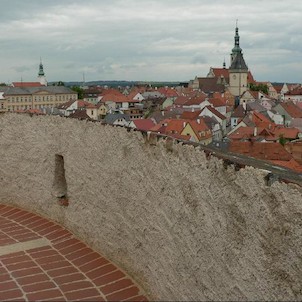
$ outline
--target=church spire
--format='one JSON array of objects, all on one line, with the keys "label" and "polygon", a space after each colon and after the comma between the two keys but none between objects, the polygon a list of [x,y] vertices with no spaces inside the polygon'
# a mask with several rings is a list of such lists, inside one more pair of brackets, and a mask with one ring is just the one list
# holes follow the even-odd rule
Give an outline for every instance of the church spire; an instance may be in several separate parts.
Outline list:
[{"label": "church spire", "polygon": [[240,46],[240,40],[238,24],[238,18],[236,21],[235,35],[234,39],[235,41],[234,48],[232,50],[232,54],[235,55],[242,52],[242,50]]},{"label": "church spire", "polygon": [[40,77],[41,76],[45,76],[45,75],[44,71],[41,56],[40,58],[39,71],[38,76]]},{"label": "church spire", "polygon": [[39,70],[38,75],[38,79],[41,84],[42,85],[47,86],[47,81],[45,75],[43,66],[41,57],[40,59]]}]

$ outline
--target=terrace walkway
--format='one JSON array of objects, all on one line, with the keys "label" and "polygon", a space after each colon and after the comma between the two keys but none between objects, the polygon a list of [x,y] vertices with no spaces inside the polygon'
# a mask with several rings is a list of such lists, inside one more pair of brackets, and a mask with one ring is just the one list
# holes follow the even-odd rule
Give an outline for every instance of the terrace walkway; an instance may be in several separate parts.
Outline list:
[{"label": "terrace walkway", "polygon": [[85,301],[146,301],[145,297],[141,294],[139,289],[129,277],[109,261],[77,239],[68,231],[54,222],[29,212],[10,206],[0,205],[0,301],[31,301],[35,300],[44,301],[74,301],[78,300]]}]

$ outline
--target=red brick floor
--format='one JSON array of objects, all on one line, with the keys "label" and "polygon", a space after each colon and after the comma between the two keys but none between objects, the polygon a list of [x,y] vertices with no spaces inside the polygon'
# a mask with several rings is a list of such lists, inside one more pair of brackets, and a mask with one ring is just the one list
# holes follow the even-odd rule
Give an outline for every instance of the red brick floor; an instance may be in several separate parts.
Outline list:
[{"label": "red brick floor", "polygon": [[0,205],[0,301],[31,301],[35,300],[44,301],[146,301],[146,297],[144,297],[134,282],[112,263],[77,239],[67,230],[53,222],[37,215],[11,206]]}]

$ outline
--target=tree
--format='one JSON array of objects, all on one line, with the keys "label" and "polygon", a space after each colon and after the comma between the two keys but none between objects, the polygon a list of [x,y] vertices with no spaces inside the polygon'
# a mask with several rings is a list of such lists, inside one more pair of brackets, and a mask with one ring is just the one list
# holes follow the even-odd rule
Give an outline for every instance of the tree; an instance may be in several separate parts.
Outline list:
[{"label": "tree", "polygon": [[65,86],[65,83],[63,81],[59,81],[57,84],[57,86]]},{"label": "tree", "polygon": [[283,134],[280,134],[279,139],[279,143],[283,146],[286,144],[287,140],[288,139],[284,138]]},{"label": "tree", "polygon": [[249,86],[250,90],[255,91],[260,91],[266,94],[268,94],[268,86],[265,84],[259,83],[258,85],[256,84],[250,83]]},{"label": "tree", "polygon": [[79,99],[83,99],[84,97],[84,89],[80,88],[82,87],[76,86],[72,86],[71,89],[76,92],[78,93],[78,97]]},{"label": "tree", "polygon": [[51,84],[54,86],[65,86],[65,83],[62,81],[58,81],[58,82]]}]

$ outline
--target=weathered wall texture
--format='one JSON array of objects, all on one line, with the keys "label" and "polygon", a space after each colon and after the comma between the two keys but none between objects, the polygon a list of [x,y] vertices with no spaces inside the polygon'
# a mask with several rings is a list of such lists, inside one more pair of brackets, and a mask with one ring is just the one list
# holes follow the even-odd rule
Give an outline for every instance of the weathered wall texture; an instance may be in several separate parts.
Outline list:
[{"label": "weathered wall texture", "polygon": [[[0,115],[0,201],[20,206],[37,212],[58,221],[123,268],[142,286],[151,299],[172,300],[302,300],[302,189],[296,186],[277,183],[270,187],[265,186],[264,172],[249,167],[236,173],[231,167],[226,170],[220,161],[214,158],[208,161],[202,152],[189,146],[174,145],[172,152],[167,150],[163,142],[153,146],[146,144],[141,133],[68,119],[52,117],[33,117],[11,114]],[[69,206],[65,208],[58,205],[54,186],[56,154],[64,157]]]}]

